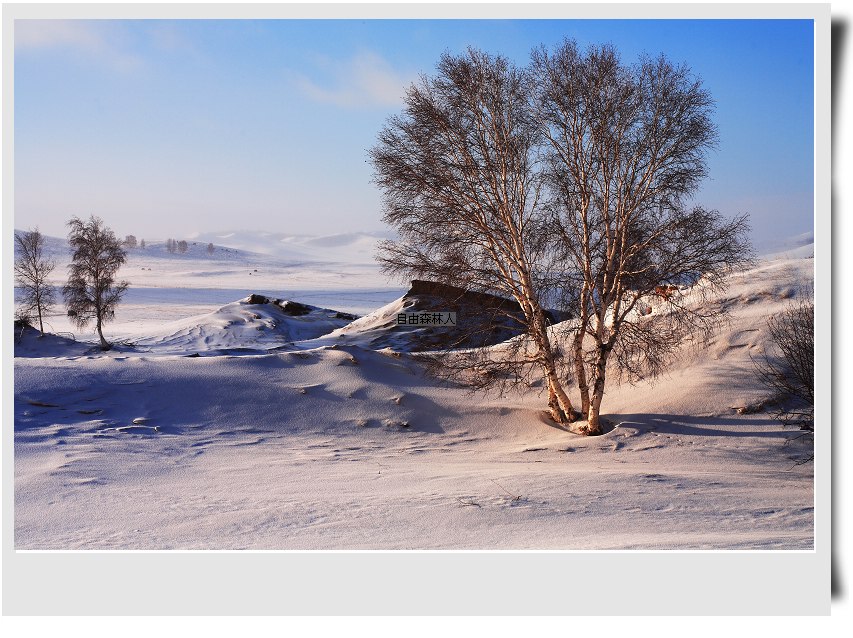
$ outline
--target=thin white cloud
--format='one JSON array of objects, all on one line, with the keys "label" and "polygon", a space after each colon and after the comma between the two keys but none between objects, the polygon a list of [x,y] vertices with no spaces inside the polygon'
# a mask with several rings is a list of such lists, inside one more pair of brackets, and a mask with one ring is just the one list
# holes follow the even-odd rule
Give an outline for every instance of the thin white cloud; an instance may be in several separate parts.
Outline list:
[{"label": "thin white cloud", "polygon": [[90,22],[75,20],[15,20],[15,49],[32,49],[62,47],[70,47],[92,52],[102,52],[106,46],[102,33]]},{"label": "thin white cloud", "polygon": [[396,106],[401,103],[405,90],[414,78],[415,74],[397,71],[382,57],[372,52],[363,51],[348,60],[331,64],[330,81],[322,84],[302,74],[295,74],[294,79],[297,86],[306,96],[318,102],[332,104],[347,108]]},{"label": "thin white cloud", "polygon": [[114,28],[114,23],[107,21],[69,20],[42,20],[29,19],[15,21],[15,53],[38,50],[57,49],[74,51],[100,60],[110,66],[124,70],[138,66],[142,61],[138,56],[128,51],[126,39],[120,29]]},{"label": "thin white cloud", "polygon": [[144,32],[153,49],[169,54],[177,54],[183,56],[189,56],[195,59],[200,59],[205,57],[195,41],[189,37],[187,31],[180,22],[172,21],[155,21],[146,25]]}]

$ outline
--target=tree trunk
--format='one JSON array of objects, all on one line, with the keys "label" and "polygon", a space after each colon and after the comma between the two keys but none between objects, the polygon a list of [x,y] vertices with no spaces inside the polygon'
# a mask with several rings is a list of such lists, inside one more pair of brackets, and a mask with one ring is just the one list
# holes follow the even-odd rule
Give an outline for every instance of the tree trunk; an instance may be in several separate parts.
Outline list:
[{"label": "tree trunk", "polygon": [[587,435],[598,435],[602,434],[599,415],[600,415],[600,407],[603,397],[604,391],[604,382],[597,379],[595,385],[591,402],[590,403],[587,421]]},{"label": "tree trunk", "polygon": [[100,339],[100,346],[102,350],[109,350],[111,345],[107,342],[103,335],[102,330],[102,326],[100,317],[98,317],[96,325],[98,334]]},{"label": "tree trunk", "polygon": [[572,423],[576,417],[573,406],[560,381],[555,364],[553,349],[548,334],[544,315],[538,307],[532,310],[534,338],[539,351],[539,355],[542,359],[543,370],[549,389],[549,405],[552,418],[556,423]]},{"label": "tree trunk", "polygon": [[581,326],[574,338],[574,363],[577,382],[581,397],[581,414],[589,414],[590,401],[589,390],[583,356],[583,348],[584,332],[585,328]]},{"label": "tree trunk", "polygon": [[549,395],[549,404],[551,416],[554,421],[558,423],[569,423],[575,421],[575,413],[573,407],[569,398],[562,386],[554,367],[543,366],[545,369],[545,375],[548,383]]},{"label": "tree trunk", "polygon": [[574,356],[574,364],[576,379],[581,397],[581,415],[588,415],[590,403],[589,387],[584,359],[584,352],[583,347],[589,320],[587,301],[588,289],[585,284],[580,296],[580,311],[579,324],[573,340]]},{"label": "tree trunk", "polygon": [[42,317],[42,312],[41,303],[37,304],[38,317],[39,321],[40,337],[44,336],[43,322]]},{"label": "tree trunk", "polygon": [[597,349],[597,358],[594,375],[593,392],[589,406],[587,422],[588,426],[587,435],[598,435],[602,434],[599,416],[600,414],[600,408],[604,394],[606,371],[606,366],[611,346],[608,342],[607,344],[600,344]]}]

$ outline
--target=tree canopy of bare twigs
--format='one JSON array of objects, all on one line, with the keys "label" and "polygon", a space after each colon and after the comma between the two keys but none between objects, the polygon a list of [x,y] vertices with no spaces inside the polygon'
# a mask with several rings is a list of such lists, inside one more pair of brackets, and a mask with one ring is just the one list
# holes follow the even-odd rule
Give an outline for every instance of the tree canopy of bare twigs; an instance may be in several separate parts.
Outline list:
[{"label": "tree canopy of bare twigs", "polygon": [[112,347],[103,336],[102,325],[114,317],[114,310],[128,286],[126,281],[115,282],[115,275],[126,259],[126,253],[113,231],[106,227],[100,218],[93,216],[86,222],[74,216],[68,223],[69,229],[68,241],[72,251],[72,261],[69,266],[69,277],[63,291],[69,315],[78,327],[83,327],[94,319],[101,346],[105,350]]},{"label": "tree canopy of bare twigs", "polygon": [[[549,335],[547,318],[542,306],[541,267],[547,259],[546,232],[540,198],[541,172],[536,164],[539,130],[526,101],[531,88],[527,74],[505,59],[471,49],[459,56],[443,55],[433,77],[424,77],[407,91],[403,114],[390,118],[370,152],[376,182],[383,194],[385,222],[396,228],[401,240],[384,242],[379,258],[387,272],[407,277],[433,280],[476,291],[502,294],[517,301],[522,311],[527,341],[501,362],[517,369],[532,366],[542,371],[547,384],[552,418],[561,423],[574,419],[574,411],[561,379],[558,356]],[[462,367],[475,370],[490,363],[473,352],[457,353],[445,363],[449,369],[464,358]],[[481,380],[503,377],[490,371]]]},{"label": "tree canopy of bare twigs", "polygon": [[765,385],[773,391],[778,405],[777,417],[784,422],[799,426],[803,430],[814,431],[814,302],[810,299],[801,299],[791,303],[781,312],[772,316],[767,323],[772,347],[770,352],[765,351],[762,357],[754,362]]},{"label": "tree canopy of bare twigs", "polygon": [[37,228],[28,232],[16,233],[15,238],[16,255],[14,265],[15,283],[19,290],[19,314],[25,317],[36,315],[38,319],[40,334],[44,336],[43,317],[54,303],[54,291],[53,286],[49,284],[47,279],[55,267],[55,261],[44,253],[44,237]]},{"label": "tree canopy of bare twigs", "polygon": [[[371,152],[376,181],[384,195],[385,221],[396,228],[401,240],[384,244],[379,258],[390,272],[509,296],[524,310],[526,337],[474,356],[447,355],[447,368],[484,369],[505,382],[508,370],[516,381],[531,362],[541,369],[547,384],[552,417],[562,423],[573,419],[573,410],[563,385],[571,368],[578,383],[587,434],[601,434],[600,413],[609,366],[631,381],[660,373],[683,342],[710,336],[724,313],[722,304],[702,303],[725,287],[728,274],[752,264],[746,215],[733,219],[687,203],[707,173],[706,154],[716,141],[712,98],[686,66],[676,66],[663,56],[625,66],[612,46],[593,46],[582,52],[572,40],[552,50],[534,50],[529,68],[519,69],[506,60],[471,49],[459,57],[443,55],[434,77],[425,77],[407,92],[404,114],[390,119]],[[557,301],[573,321],[564,324],[572,352],[567,356],[549,328],[544,308]]]},{"label": "tree canopy of bare twigs", "polygon": [[[693,193],[706,173],[706,152],[716,141],[712,98],[686,67],[674,65],[663,56],[626,67],[612,46],[594,46],[582,53],[573,41],[566,41],[552,53],[540,48],[532,54],[532,73],[536,80],[534,107],[545,141],[545,180],[554,233],[559,241],[564,264],[565,288],[577,318],[573,342],[574,366],[589,434],[601,433],[599,418],[609,361],[632,378],[657,375],[684,339],[710,334],[723,308],[697,303],[697,299],[724,288],[727,274],[751,263],[746,216],[728,221],[715,211],[685,206],[686,197]],[[665,300],[665,308],[647,317],[648,301]],[[689,287],[691,295],[682,295],[681,289]]]}]

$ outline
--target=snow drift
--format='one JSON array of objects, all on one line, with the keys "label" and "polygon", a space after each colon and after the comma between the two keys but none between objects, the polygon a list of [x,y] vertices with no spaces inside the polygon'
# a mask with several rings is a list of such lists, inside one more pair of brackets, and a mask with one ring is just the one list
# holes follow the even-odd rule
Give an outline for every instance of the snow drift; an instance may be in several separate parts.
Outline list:
[{"label": "snow drift", "polygon": [[175,322],[162,326],[159,333],[139,340],[137,346],[159,352],[187,353],[216,352],[238,350],[269,350],[293,345],[296,342],[313,339],[329,333],[350,323],[358,317],[349,313],[317,307],[288,300],[272,299],[262,295],[253,294],[243,299],[224,306],[212,313]]},{"label": "snow drift", "polygon": [[[812,259],[789,257],[762,261],[752,270],[732,278],[726,295],[708,302],[725,304],[731,315],[711,342],[684,347],[668,373],[658,379],[609,386],[602,415],[616,426],[601,437],[578,437],[555,427],[545,415],[542,387],[521,387],[516,395],[480,394],[425,376],[419,363],[405,352],[428,344],[439,333],[395,330],[396,313],[412,309],[449,310],[420,289],[353,321],[331,309],[251,296],[165,325],[151,319],[143,326],[148,342],[103,353],[77,342],[26,335],[15,357],[15,549],[812,549],[814,540],[813,468],[796,464],[811,453],[808,442],[760,410],[768,392],[757,379],[751,358],[768,347],[767,318],[813,285]],[[168,269],[159,278],[161,286],[172,287]]]}]

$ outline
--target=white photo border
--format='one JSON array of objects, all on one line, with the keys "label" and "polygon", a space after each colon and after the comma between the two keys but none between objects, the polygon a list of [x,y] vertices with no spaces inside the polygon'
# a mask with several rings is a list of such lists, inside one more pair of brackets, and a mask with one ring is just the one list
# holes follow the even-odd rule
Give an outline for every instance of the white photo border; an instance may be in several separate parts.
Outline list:
[{"label": "white photo border", "polygon": [[106,4],[8,5],[3,6],[2,37],[3,67],[2,326],[2,601],[4,614],[25,615],[522,615],[747,615],[828,614],[830,609],[831,473],[829,427],[815,433],[815,550],[806,551],[499,551],[336,551],[332,552],[264,551],[15,551],[14,546],[13,318],[14,141],[14,20],[46,18],[174,19],[301,18],[416,18],[565,19],[570,18],[811,19],[815,26],[815,180],[816,420],[829,424],[831,399],[831,195],[830,4],[311,4],[297,5],[180,4],[174,5]]}]

